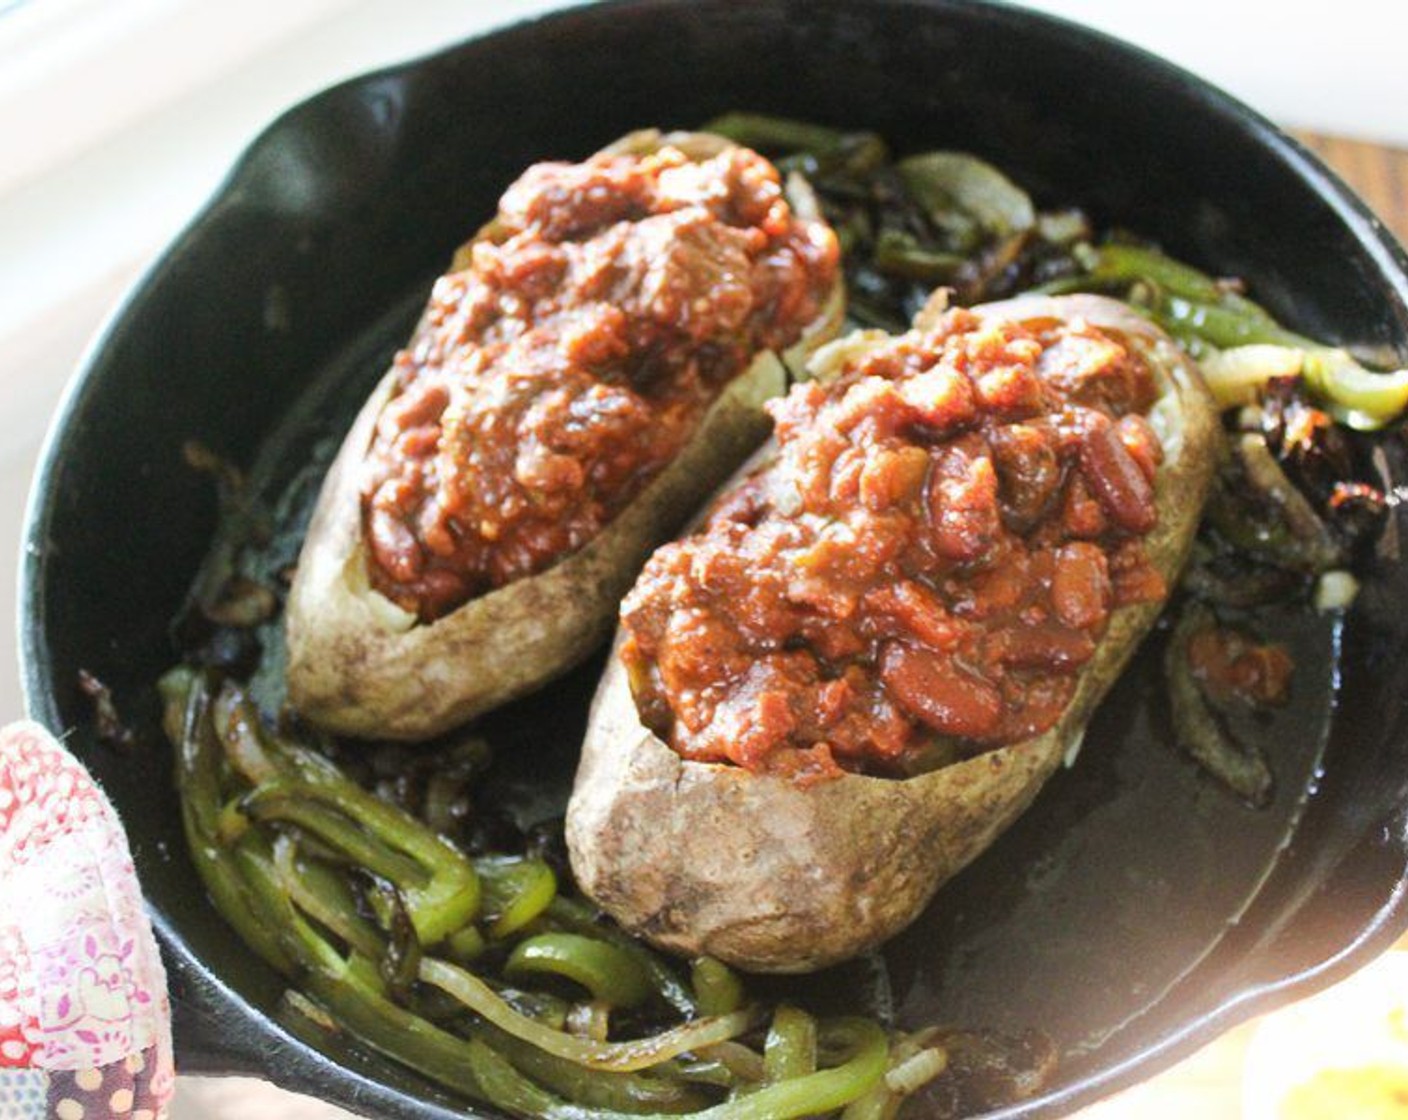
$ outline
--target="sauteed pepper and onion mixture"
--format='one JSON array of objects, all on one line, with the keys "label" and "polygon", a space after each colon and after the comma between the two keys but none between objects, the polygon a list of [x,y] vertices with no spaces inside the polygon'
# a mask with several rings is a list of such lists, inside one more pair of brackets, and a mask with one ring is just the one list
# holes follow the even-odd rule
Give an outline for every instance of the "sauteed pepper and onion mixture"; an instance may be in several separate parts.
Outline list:
[{"label": "sauteed pepper and onion mixture", "polygon": [[[344,1032],[470,1099],[529,1117],[695,1114],[719,1119],[840,1114],[851,1120],[894,1116],[907,1099],[922,1093],[926,1116],[964,1116],[1036,1093],[1054,1070],[1055,1046],[1036,1030],[1017,1037],[972,1027],[899,1029],[881,1000],[862,1017],[818,1017],[797,1004],[766,1005],[749,995],[747,981],[717,962],[668,960],[615,929],[574,893],[553,822],[511,823],[478,797],[492,748],[471,733],[415,748],[329,742],[278,709],[280,566],[288,557],[267,536],[268,517],[234,470],[194,447],[192,463],[217,474],[226,511],[221,534],[176,630],[187,657],[161,684],[190,853],[215,905],[252,949],[289,979],[288,1014],[313,1031]],[[1121,233],[1098,236],[1079,210],[1042,211],[997,169],[966,153],[938,152],[894,160],[880,136],[733,113],[705,126],[808,177],[840,242],[851,316],[858,324],[901,332],[938,286],[962,306],[1025,291],[1096,291],[1120,296],[1158,322],[1199,360],[1226,414],[1227,448],[1219,485],[1176,604],[1165,659],[1178,743],[1250,805],[1270,798],[1272,771],[1255,747],[1231,737],[1227,713],[1282,702],[1295,680],[1286,652],[1258,638],[1257,607],[1296,596],[1319,609],[1343,609],[1352,598],[1354,558],[1380,528],[1386,500],[1365,478],[1365,445],[1342,426],[1369,429],[1392,423],[1408,401],[1408,372],[1372,373],[1348,354],[1286,331],[1232,282],[1212,279]],[[1114,526],[1108,541],[1050,541],[1048,550],[1097,548],[1088,565],[1138,597],[1140,511],[1131,504],[1130,523]],[[948,729],[977,740],[1044,714],[1002,697]],[[1109,400],[1093,404],[1092,426],[1109,431],[1146,482],[1137,418]],[[1073,643],[1098,622],[1078,586],[1051,592]],[[952,548],[1005,547],[1002,525],[985,534],[957,533]],[[777,410],[783,436],[807,423],[805,395]],[[879,664],[903,689],[913,671],[899,648]],[[1137,368],[1101,383],[1140,396]],[[904,487],[903,448],[896,453],[886,484]],[[919,600],[878,605],[877,612],[923,610]],[[415,608],[433,616],[438,599],[416,591]],[[648,602],[627,611],[649,633]],[[894,759],[867,763],[879,772],[905,772]],[[1033,359],[1062,339],[1033,340]],[[932,724],[916,685],[915,716]],[[1019,656],[1009,671],[1032,675]]]}]

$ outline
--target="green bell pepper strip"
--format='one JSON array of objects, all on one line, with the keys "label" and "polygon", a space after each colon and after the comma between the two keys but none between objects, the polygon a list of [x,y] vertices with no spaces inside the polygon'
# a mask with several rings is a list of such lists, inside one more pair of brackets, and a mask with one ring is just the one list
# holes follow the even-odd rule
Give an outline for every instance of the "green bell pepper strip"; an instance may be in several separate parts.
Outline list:
[{"label": "green bell pepper strip", "polygon": [[258,716],[249,707],[238,690],[226,686],[216,696],[212,711],[213,724],[221,740],[227,762],[252,786],[277,779],[283,772],[283,768],[266,747],[258,728]]},{"label": "green bell pepper strip", "polygon": [[742,1080],[722,1062],[714,1058],[699,1057],[693,1059],[679,1058],[652,1068],[652,1073],[688,1083],[732,1090],[738,1088]]},{"label": "green bell pepper strip", "polygon": [[841,1120],[896,1120],[903,1097],[889,1090],[883,1080],[864,1094],[848,1104],[842,1113]]},{"label": "green bell pepper strip", "polygon": [[446,1085],[472,1098],[499,1105],[477,1075],[476,1062],[467,1041],[402,1008],[359,983],[348,982],[347,975],[339,976],[332,971],[314,970],[303,980],[307,989],[349,1032],[374,1049],[442,1084]]},{"label": "green bell pepper strip", "polygon": [[736,1010],[745,1003],[745,994],[741,983],[736,973],[722,962],[710,957],[700,957],[692,964],[691,979],[699,1012],[705,1015],[722,1014]]},{"label": "green bell pepper strip", "polygon": [[824,157],[839,152],[848,134],[839,130],[793,119],[746,112],[729,112],[715,118],[703,125],[700,130],[725,137],[741,145],[760,150],[793,152],[804,151],[819,157]]},{"label": "green bell pepper strip", "polygon": [[494,1025],[557,1056],[573,1060],[589,1068],[627,1072],[644,1069],[691,1050],[740,1035],[752,1027],[758,1017],[751,1009],[687,1023],[641,1040],[626,1042],[597,1042],[560,1032],[518,1012],[482,979],[448,962],[427,956],[420,964],[420,980],[460,1000],[465,1007]]},{"label": "green bell pepper strip", "polygon": [[379,992],[369,970],[355,968],[355,961],[346,961],[319,939],[301,916],[294,911],[284,919],[292,923],[305,948],[301,980],[304,989],[353,1035],[376,1050],[417,1071],[472,1098],[496,1103],[480,1083],[467,1042],[391,1001]]},{"label": "green bell pepper strip", "polygon": [[708,1106],[710,1099],[695,1086],[675,1078],[673,1069],[642,1073],[607,1072],[588,1069],[573,1061],[560,1058],[488,1025],[479,1025],[472,1030],[525,1075],[557,1095],[586,1107],[636,1114],[666,1113],[674,1115],[693,1112]]},{"label": "green bell pepper strip", "polygon": [[292,961],[276,929],[260,919],[246,883],[229,861],[227,848],[219,833],[224,798],[220,787],[220,749],[209,720],[210,693],[198,674],[188,671],[175,671],[162,678],[160,688],[166,703],[165,722],[176,748],[176,783],[180,799],[183,828],[193,863],[214,904],[239,935],[259,956],[278,970],[287,972]]},{"label": "green bell pepper strip", "polygon": [[299,859],[298,845],[287,834],[276,837],[273,846],[273,868],[279,885],[298,908],[359,953],[370,958],[379,958],[386,950],[386,936],[363,916],[344,877],[317,860]]},{"label": "green bell pepper strip", "polygon": [[889,160],[889,148],[878,134],[868,131],[844,131],[789,118],[746,112],[730,112],[717,117],[702,126],[701,131],[725,137],[738,144],[775,155],[774,162],[780,172],[800,171],[809,176],[825,178],[830,190],[848,185],[864,195],[865,178]]},{"label": "green bell pepper strip", "polygon": [[399,1004],[405,1005],[409,1003],[413,993],[424,951],[414,929],[404,898],[397,889],[381,881],[374,889],[387,898],[391,907],[391,918],[387,926],[389,936],[385,952],[376,958],[379,963],[379,976],[389,996]]},{"label": "green bell pepper strip", "polygon": [[[1379,429],[1399,417],[1408,406],[1408,368],[1385,373],[1368,370],[1341,348],[1329,347],[1283,327],[1263,308],[1250,299],[1229,290],[1205,274],[1156,250],[1132,245],[1114,244],[1085,248],[1081,255],[1086,271],[1037,288],[1048,295],[1087,290],[1107,291],[1127,296],[1142,285],[1150,290],[1130,301],[1198,357],[1203,357],[1208,346],[1223,352],[1250,346],[1275,346],[1298,356],[1299,372],[1310,389],[1340,421],[1361,430]],[[1267,363],[1267,377],[1279,374],[1286,362]]]},{"label": "green bell pepper strip", "polygon": [[549,932],[528,938],[516,945],[505,966],[505,975],[516,982],[537,975],[556,975],[565,977],[588,990],[594,999],[616,1008],[632,1008],[643,1004],[652,994],[652,986],[632,957],[610,943],[584,935],[561,932]]},{"label": "green bell pepper strip", "polygon": [[1041,290],[1052,291],[1058,286],[1072,285],[1072,290],[1084,290],[1090,287],[1119,288],[1145,283],[1167,297],[1184,301],[1191,305],[1219,307],[1238,314],[1248,324],[1257,323],[1283,337],[1296,338],[1301,344],[1309,341],[1282,329],[1269,313],[1254,302],[1229,289],[1198,269],[1152,248],[1128,244],[1112,243],[1097,247],[1087,245],[1078,248],[1076,255],[1086,270],[1083,274],[1053,282]]},{"label": "green bell pepper strip", "polygon": [[[406,896],[417,936],[424,945],[433,945],[471,922],[479,907],[479,880],[470,861],[414,818],[357,786],[328,760],[306,748],[263,735],[256,716],[233,688],[225,689],[212,716],[208,697],[201,702],[201,734],[195,738],[184,725],[172,740],[189,749],[197,739],[208,742],[203,782],[194,799],[195,806],[208,805],[219,793],[219,730],[223,728],[227,758],[233,755],[244,773],[253,773],[263,780],[244,798],[243,809],[252,815],[295,823],[334,848],[396,884]],[[162,689],[170,707],[176,694],[198,687],[193,673],[169,674]],[[219,820],[213,816],[204,826],[208,837],[219,838]]]},{"label": "green bell pepper strip", "polygon": [[[560,1091],[583,1103],[633,1113],[657,1111],[675,1114],[701,1107],[701,1097],[684,1085],[638,1075],[597,1072],[552,1055],[497,1028],[483,1027],[494,1046],[506,1048],[515,1062]],[[272,870],[276,881],[294,904],[353,946],[362,959],[378,959],[384,951],[384,938],[352,909],[351,895],[335,873],[311,860],[297,866],[292,842],[286,835],[276,841]],[[467,1057],[462,1039],[451,1041],[425,1030],[418,1017],[397,1006],[391,1020],[410,1033],[411,1044],[374,1035],[376,1047],[442,1081],[441,1058],[461,1065]],[[340,988],[335,995],[329,987],[315,983],[311,987],[324,1003],[333,1003],[348,1028],[363,1037],[373,1025],[362,1016],[374,1012],[380,1020],[388,1018],[387,1003],[371,992],[370,971],[349,992]],[[419,1058],[411,1061],[404,1047],[413,1044],[423,1048]],[[477,1082],[465,1082],[454,1086],[475,1095]],[[328,965],[340,974],[345,966],[327,959]],[[351,965],[343,979],[352,984],[354,976]]]},{"label": "green bell pepper strip", "polygon": [[298,976],[304,989],[341,1025],[372,1048],[474,1099],[489,1099],[480,1084],[469,1043],[390,1001],[381,993],[374,966],[358,967],[359,958],[345,959],[315,932],[283,889],[272,858],[252,846],[242,845],[234,854],[236,864],[249,887],[252,916],[281,932],[294,966],[289,973]]},{"label": "green bell pepper strip", "polygon": [[459,963],[464,964],[474,961],[482,955],[488,945],[485,938],[476,925],[469,924],[448,937],[440,948],[451,959]]},{"label": "green bell pepper strip", "polygon": [[880,272],[929,284],[937,284],[954,280],[968,260],[964,255],[924,248],[912,237],[900,231],[884,229],[877,238],[874,251],[874,265]]},{"label": "green bell pepper strip", "polygon": [[[342,848],[356,861],[376,849],[388,849],[416,864],[382,860],[379,866],[367,865],[400,888],[405,896],[417,936],[425,947],[435,945],[473,920],[479,909],[480,885],[472,862],[414,817],[356,785],[329,760],[307,748],[272,737],[262,737],[268,754],[280,770],[280,814],[296,813],[304,818],[298,821],[323,840]],[[316,814],[311,817],[300,806],[310,803],[335,811],[371,843],[350,848],[346,832],[339,831],[336,838],[314,824],[329,824],[329,818]],[[250,811],[259,805],[260,793],[256,790]],[[259,735],[251,719],[243,724]]]},{"label": "green bell pepper strip", "polygon": [[[684,1017],[689,1018],[697,1014],[707,1014],[691,992],[664,960],[615,926],[601,923],[598,912],[582,902],[559,894],[550,904],[545,915],[552,926],[572,932],[583,933],[608,942],[632,957],[648,977],[662,999]],[[733,1011],[742,1003],[738,1004],[726,1010]]]},{"label": "green bell pepper strip", "polygon": [[553,870],[542,860],[516,856],[494,857],[475,858],[474,865],[482,885],[484,917],[489,919],[488,933],[491,938],[502,940],[526,927],[546,911],[557,895],[557,881]]},{"label": "green bell pepper strip", "polygon": [[975,251],[981,243],[1028,230],[1036,223],[1036,213],[1029,195],[994,166],[968,153],[952,151],[931,151],[903,159],[896,164],[896,171],[909,193],[935,226],[950,233],[956,248]]},{"label": "green bell pepper strip", "polygon": [[241,806],[246,815],[262,822],[295,825],[323,841],[351,863],[403,888],[424,887],[430,878],[420,864],[382,842],[377,836],[365,832],[356,821],[334,807],[319,802],[317,789],[304,783],[279,779],[257,787],[242,799]]},{"label": "green bell pepper strip", "polygon": [[811,1074],[817,1069],[817,1024],[813,1017],[797,1008],[787,1005],[780,1005],[775,1012],[764,1045],[764,1068],[767,1081],[778,1082]]},{"label": "green bell pepper strip", "polygon": [[1360,430],[1373,430],[1383,427],[1401,415],[1408,404],[1408,368],[1386,373],[1368,371],[1344,351],[1331,348],[1316,348],[1305,353],[1301,375],[1313,391],[1328,402],[1337,419]]},{"label": "green bell pepper strip", "polygon": [[[882,1028],[871,1022],[849,1019],[832,1021],[825,1029],[831,1040],[846,1046],[850,1053],[842,1064],[787,1081],[778,1082],[691,1115],[694,1120],[784,1120],[821,1114],[842,1107],[882,1083],[888,1058],[887,1040]],[[478,1056],[477,1068],[486,1092],[520,1112],[539,1116],[547,1120],[601,1120],[601,1114],[568,1103],[537,1087],[516,1071],[507,1060],[487,1047]]]},{"label": "green bell pepper strip", "polygon": [[727,1040],[696,1051],[698,1057],[706,1061],[716,1062],[726,1070],[736,1083],[740,1083],[745,1091],[750,1091],[766,1081],[766,1071],[762,1055],[750,1046],[735,1040]]},{"label": "green bell pepper strip", "polygon": [[1285,330],[1267,318],[1245,312],[1246,300],[1239,300],[1238,305],[1202,303],[1175,295],[1157,295],[1144,310],[1171,334],[1185,342],[1194,341],[1221,349],[1253,344],[1298,345],[1315,345],[1293,333]]}]

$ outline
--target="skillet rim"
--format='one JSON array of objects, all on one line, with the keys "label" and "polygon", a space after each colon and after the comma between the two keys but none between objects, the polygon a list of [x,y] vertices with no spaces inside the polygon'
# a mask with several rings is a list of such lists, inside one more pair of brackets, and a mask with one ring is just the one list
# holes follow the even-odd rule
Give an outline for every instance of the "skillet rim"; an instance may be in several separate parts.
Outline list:
[{"label": "skillet rim", "polygon": [[[25,705],[32,717],[53,728],[63,720],[51,677],[44,596],[49,529],[55,517],[58,469],[101,371],[101,357],[126,330],[129,313],[162,282],[173,258],[199,235],[215,211],[239,187],[262,150],[324,104],[357,89],[439,65],[469,46],[548,28],[561,31],[577,20],[600,21],[627,12],[641,19],[646,12],[699,7],[688,0],[609,0],[596,5],[578,5],[493,25],[471,37],[403,62],[349,78],[285,110],[248,144],[206,202],[120,299],[88,345],[63,393],[45,437],[26,504],[21,549],[17,624]],[[464,1115],[343,1066],[301,1040],[226,983],[196,956],[180,931],[180,919],[147,905],[169,963],[184,1072],[256,1072],[298,1091],[316,1093],[350,1107],[375,1107],[386,1115],[444,1118]],[[1408,338],[1408,254],[1376,216],[1320,158],[1259,113],[1190,72],[1139,47],[1064,18],[1011,5],[970,0],[896,0],[887,7],[958,13],[1046,34],[1098,53],[1120,55],[1145,69],[1151,83],[1168,83],[1231,125],[1325,203],[1371,260],[1386,298],[1396,295],[1398,316]],[[1380,825],[1394,834],[1402,869],[1396,888],[1357,937],[1332,956],[1308,969],[1251,987],[1121,1063],[1042,1096],[992,1114],[1003,1117],[1056,1115],[1149,1077],[1244,1019],[1328,986],[1364,964],[1408,928],[1408,808],[1403,805]],[[280,1044],[279,1070],[273,1070],[269,1042]],[[1352,860],[1365,840],[1344,856]]]}]

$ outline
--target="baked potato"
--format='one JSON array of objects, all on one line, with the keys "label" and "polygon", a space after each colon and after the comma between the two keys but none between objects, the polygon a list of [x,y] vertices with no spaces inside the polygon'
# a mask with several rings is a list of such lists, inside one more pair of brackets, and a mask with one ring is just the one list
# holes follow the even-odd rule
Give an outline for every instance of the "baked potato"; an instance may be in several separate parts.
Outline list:
[{"label": "baked potato", "polygon": [[[1116,608],[1053,726],[1038,734],[906,778],[848,772],[813,782],[721,762],[687,760],[644,723],[618,640],[594,701],[565,825],[572,866],[581,888],[627,929],[670,951],[716,957],[744,969],[768,972],[806,972],[852,957],[890,937],[917,916],[941,885],[983,851],[1029,804],[1058,765],[1077,748],[1090,716],[1160,612],[1160,601]],[[1142,541],[1149,563],[1171,588],[1187,557],[1209,486],[1220,432],[1214,405],[1197,369],[1163,332],[1123,304],[1099,296],[1024,297],[973,309],[984,320],[1078,322],[1112,334],[1146,359],[1159,396],[1145,417],[1163,449],[1152,490],[1158,520]],[[852,360],[876,340],[853,336],[831,345]],[[835,363],[823,350],[814,364]],[[767,463],[768,446],[754,461]]]},{"label": "baked potato", "polygon": [[[709,405],[683,447],[593,538],[554,557],[547,567],[486,591],[430,620],[374,587],[363,520],[366,464],[380,418],[398,387],[394,365],[360,411],[328,472],[303,546],[287,605],[288,691],[293,706],[311,722],[340,734],[407,740],[426,739],[543,684],[568,668],[609,637],[617,605],[646,557],[768,434],[763,402],[786,391],[789,369],[801,373],[810,352],[835,334],[843,317],[844,291],[838,269],[815,318],[786,351],[759,350]],[[644,131],[629,134],[604,152],[646,156],[672,147],[698,165],[734,146],[716,135]],[[793,175],[784,187],[792,212],[824,231],[815,199],[804,181]],[[453,272],[469,267],[476,242],[503,240],[504,224],[496,218],[456,255]],[[406,351],[411,352],[433,332],[431,303]]]}]

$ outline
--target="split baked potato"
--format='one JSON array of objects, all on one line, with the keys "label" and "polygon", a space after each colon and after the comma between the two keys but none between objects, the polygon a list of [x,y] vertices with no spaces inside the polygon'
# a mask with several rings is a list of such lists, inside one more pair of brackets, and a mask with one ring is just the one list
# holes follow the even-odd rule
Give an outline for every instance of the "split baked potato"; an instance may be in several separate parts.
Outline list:
[{"label": "split baked potato", "polygon": [[[395,390],[396,370],[388,373],[358,415],[326,477],[300,557],[287,606],[288,686],[290,701],[311,722],[340,734],[408,740],[426,739],[530,691],[569,668],[609,636],[618,604],[644,560],[768,434],[763,402],[786,391],[790,371],[800,374],[811,351],[835,335],[843,317],[844,291],[839,274],[818,316],[786,352],[759,351],[707,409],[687,444],[596,537],[541,571],[478,596],[430,622],[385,597],[371,583],[363,524],[363,470],[379,417]],[[642,131],[629,134],[605,151],[617,154],[647,154],[668,145],[699,163],[733,146],[730,141],[709,134]],[[786,199],[801,218],[819,218],[815,197],[800,176],[786,181]],[[456,255],[453,271],[468,266],[473,241]],[[492,221],[474,239],[496,240],[501,231]],[[411,349],[429,328],[426,314],[411,341]]]},{"label": "split baked potato", "polygon": [[[918,915],[941,884],[981,853],[1033,799],[1045,781],[1078,744],[1090,716],[1160,612],[1160,602],[1119,607],[1077,680],[1071,700],[1048,732],[906,779],[848,773],[811,784],[723,763],[687,761],[642,722],[627,670],[614,650],[593,705],[565,828],[573,870],[582,889],[631,932],[679,954],[712,956],[751,971],[797,972],[817,969],[860,953],[893,935]],[[1146,417],[1164,450],[1153,488],[1158,523],[1144,539],[1145,555],[1170,588],[1187,558],[1211,479],[1219,430],[1215,407],[1197,369],[1159,329],[1120,302],[1094,296],[1020,298],[975,309],[987,319],[1076,321],[1110,332],[1143,355],[1153,372],[1159,399]],[[864,338],[842,340],[834,348],[864,346]]]}]

